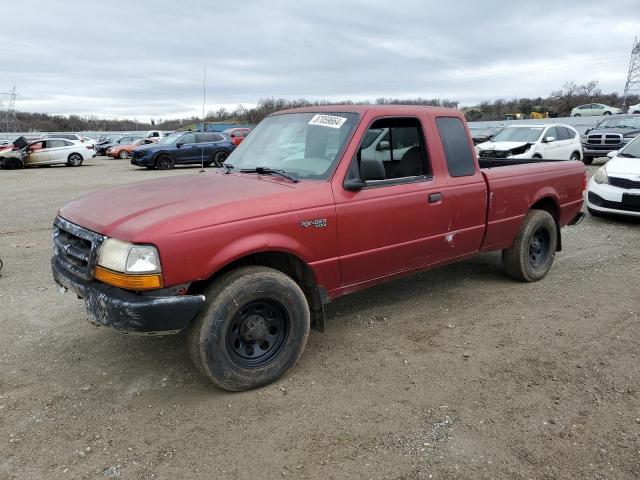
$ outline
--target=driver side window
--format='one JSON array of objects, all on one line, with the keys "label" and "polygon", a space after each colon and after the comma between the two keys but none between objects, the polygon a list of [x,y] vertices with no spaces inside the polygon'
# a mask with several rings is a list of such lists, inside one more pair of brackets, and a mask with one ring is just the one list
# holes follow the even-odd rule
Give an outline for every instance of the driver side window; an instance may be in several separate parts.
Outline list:
[{"label": "driver side window", "polygon": [[427,158],[427,153],[420,122],[417,118],[386,118],[374,121],[366,133],[357,154],[357,161],[360,167],[360,178],[365,182],[400,179],[426,176],[430,173]]}]

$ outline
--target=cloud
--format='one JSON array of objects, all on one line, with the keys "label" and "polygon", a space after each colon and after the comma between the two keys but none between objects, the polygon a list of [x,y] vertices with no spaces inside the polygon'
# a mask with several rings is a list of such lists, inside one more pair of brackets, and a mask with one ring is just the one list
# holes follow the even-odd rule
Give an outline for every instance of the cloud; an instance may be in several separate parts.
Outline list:
[{"label": "cloud", "polygon": [[5,5],[2,16],[9,19],[0,30],[0,91],[16,86],[19,93],[17,108],[27,111],[148,119],[200,115],[203,66],[207,66],[207,111],[242,103],[249,107],[265,96],[368,100],[383,96],[402,97],[416,96],[448,98],[470,104],[489,99],[547,95],[568,80],[582,81],[599,80],[603,91],[622,91],[631,47],[640,19],[636,1],[620,0],[607,2],[584,0],[578,8],[566,2],[547,1],[529,2],[495,1],[475,2],[397,1],[252,1],[219,3],[202,0],[182,2],[66,1],[25,0]]}]

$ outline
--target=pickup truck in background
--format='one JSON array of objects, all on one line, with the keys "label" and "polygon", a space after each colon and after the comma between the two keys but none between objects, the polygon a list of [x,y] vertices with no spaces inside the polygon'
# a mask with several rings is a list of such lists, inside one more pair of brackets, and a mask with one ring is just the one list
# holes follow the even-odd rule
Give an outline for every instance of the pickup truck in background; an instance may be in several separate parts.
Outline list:
[{"label": "pickup truck in background", "polygon": [[238,392],[271,383],[286,373],[300,357],[311,329],[324,330],[324,304],[340,296],[408,274],[463,260],[483,251],[501,251],[506,275],[524,282],[538,281],[547,274],[561,245],[561,227],[579,221],[586,182],[585,165],[575,161],[476,158],[464,117],[458,110],[408,106],[333,106],[286,110],[266,117],[229,157],[223,169],[144,182],[91,193],[62,207],[54,223],[52,269],[57,283],[83,297],[90,321],[126,332],[166,334],[188,330],[188,349],[197,368],[217,386]]}]

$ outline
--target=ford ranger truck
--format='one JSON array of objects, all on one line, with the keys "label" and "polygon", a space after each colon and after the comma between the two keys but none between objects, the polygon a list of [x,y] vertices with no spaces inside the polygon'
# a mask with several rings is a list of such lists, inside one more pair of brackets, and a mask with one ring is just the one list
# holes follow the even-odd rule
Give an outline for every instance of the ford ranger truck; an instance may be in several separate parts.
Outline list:
[{"label": "ford ranger truck", "polygon": [[582,219],[581,209],[586,180],[585,166],[580,161],[562,161],[477,158],[462,112],[450,109],[410,106],[332,106],[281,111],[266,117],[236,149],[220,169],[127,185],[91,193],[62,207],[54,221],[52,269],[55,282],[83,298],[90,322],[127,333],[168,334],[187,331],[188,352],[199,370],[219,387],[238,392],[272,383],[294,366],[304,349],[310,330],[324,330],[324,305],[337,297],[406,275],[463,260],[484,251],[501,251],[505,274],[524,283],[540,280],[547,274],[561,245],[561,228]]}]

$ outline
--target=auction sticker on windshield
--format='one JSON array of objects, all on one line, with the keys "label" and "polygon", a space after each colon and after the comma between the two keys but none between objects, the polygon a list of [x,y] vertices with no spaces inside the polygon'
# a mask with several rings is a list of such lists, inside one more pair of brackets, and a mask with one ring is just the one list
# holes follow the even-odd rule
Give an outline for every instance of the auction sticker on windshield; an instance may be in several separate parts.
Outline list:
[{"label": "auction sticker on windshield", "polygon": [[323,126],[337,129],[341,127],[348,118],[336,116],[329,115],[315,114],[308,124],[311,125]]}]

